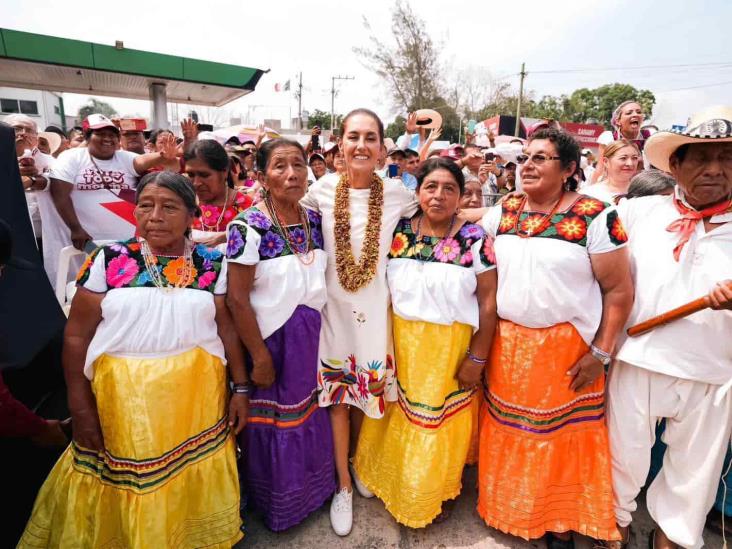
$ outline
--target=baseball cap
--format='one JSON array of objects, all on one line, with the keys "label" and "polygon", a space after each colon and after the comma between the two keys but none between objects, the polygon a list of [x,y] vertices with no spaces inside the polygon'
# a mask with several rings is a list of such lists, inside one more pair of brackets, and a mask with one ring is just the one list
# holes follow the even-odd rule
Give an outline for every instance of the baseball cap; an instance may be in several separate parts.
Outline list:
[{"label": "baseball cap", "polygon": [[453,160],[458,160],[462,158],[462,153],[464,152],[464,148],[460,144],[455,144],[441,151],[440,156],[441,157],[449,158]]},{"label": "baseball cap", "polygon": [[586,148],[584,149],[582,149],[581,154],[582,156],[586,156],[587,155],[592,154],[592,152],[590,149]]},{"label": "baseball cap", "polygon": [[406,155],[405,151],[398,147],[394,147],[388,151],[387,156],[390,157],[399,154],[403,156],[407,156]]},{"label": "baseball cap", "polygon": [[91,114],[82,122],[82,128],[85,133],[92,130],[96,130],[108,127],[113,129],[119,132],[119,128],[107,117],[101,114]]},{"label": "baseball cap", "polygon": [[314,153],[310,155],[308,162],[309,164],[312,163],[313,160],[318,159],[324,162],[325,162],[325,159],[323,155],[319,153]]},{"label": "baseball cap", "polygon": [[324,146],[324,153],[327,154],[333,150],[334,150],[334,148],[336,153],[338,149],[338,147],[337,143],[331,142],[327,142]]}]

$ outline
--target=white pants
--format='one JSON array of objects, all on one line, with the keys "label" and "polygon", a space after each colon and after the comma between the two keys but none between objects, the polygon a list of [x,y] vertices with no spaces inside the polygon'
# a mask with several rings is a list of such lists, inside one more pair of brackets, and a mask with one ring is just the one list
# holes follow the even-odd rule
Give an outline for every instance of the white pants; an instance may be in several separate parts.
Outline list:
[{"label": "white pants", "polygon": [[698,548],[703,545],[702,534],[707,514],[713,505],[732,428],[732,391],[728,392],[718,406],[713,405],[717,386],[660,374],[616,360],[611,369],[608,386],[607,406],[616,520],[621,527],[631,523],[631,513],[636,510],[635,500],[646,480],[650,466],[651,449],[655,441],[655,428],[658,420],[666,417],[666,427],[662,439],[667,446],[661,471],[648,489],[646,501],[650,515],[670,540],[686,548]]}]

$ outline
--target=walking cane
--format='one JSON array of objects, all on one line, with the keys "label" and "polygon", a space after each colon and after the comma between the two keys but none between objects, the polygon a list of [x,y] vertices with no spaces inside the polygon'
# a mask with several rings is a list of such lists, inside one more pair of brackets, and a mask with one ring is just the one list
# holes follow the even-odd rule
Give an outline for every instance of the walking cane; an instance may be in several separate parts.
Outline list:
[{"label": "walking cane", "polygon": [[711,303],[708,296],[704,296],[662,314],[628,328],[627,333],[630,337],[635,337],[646,333],[659,326],[664,325],[710,307]]}]

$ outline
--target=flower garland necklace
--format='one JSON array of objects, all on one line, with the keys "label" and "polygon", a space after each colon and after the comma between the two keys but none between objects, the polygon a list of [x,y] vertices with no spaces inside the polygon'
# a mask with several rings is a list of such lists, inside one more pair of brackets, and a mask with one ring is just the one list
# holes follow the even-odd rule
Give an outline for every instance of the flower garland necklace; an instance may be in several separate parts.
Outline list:
[{"label": "flower garland necklace", "polygon": [[163,280],[160,270],[157,265],[158,261],[156,256],[151,250],[147,241],[139,237],[140,248],[144,261],[146,269],[154,285],[158,288],[167,291],[176,288],[183,288],[188,286],[193,283],[194,279],[193,271],[194,271],[192,258],[193,246],[192,242],[186,238],[183,253],[184,265],[182,275],[175,284],[171,286],[167,280]]},{"label": "flower garland necklace", "polygon": [[551,219],[558,209],[561,202],[564,196],[564,188],[559,198],[549,213],[544,215],[541,219],[539,223],[535,228],[526,230],[525,233],[521,233],[519,220],[527,202],[528,196],[524,194],[519,205],[514,223],[513,229],[516,235],[522,238],[526,238],[531,237],[535,234],[541,234],[547,227],[550,223]]},{"label": "flower garland necklace", "polygon": [[349,189],[348,174],[342,174],[336,187],[334,206],[334,231],[336,266],[337,273],[340,285],[348,292],[356,292],[371,282],[375,276],[379,260],[380,236],[384,200],[383,193],[383,181],[374,173],[371,178],[367,222],[360,258],[357,264],[353,255],[351,244],[351,230],[349,204]]},{"label": "flower garland necklace", "polygon": [[213,231],[217,231],[226,211],[228,207],[229,193],[229,188],[227,184],[225,192],[225,199],[218,218],[214,225],[208,225],[204,222],[204,218],[203,213],[198,218],[200,223],[204,230]]},{"label": "flower garland necklace", "polygon": [[294,242],[292,235],[287,225],[281,221],[279,215],[269,192],[265,194],[264,202],[267,208],[271,212],[272,221],[276,228],[285,238],[285,243],[292,254],[305,266],[312,264],[315,258],[314,251],[310,248],[311,238],[311,227],[308,216],[303,207],[298,204],[299,212],[301,223],[305,231],[305,252],[301,251],[296,242]]}]

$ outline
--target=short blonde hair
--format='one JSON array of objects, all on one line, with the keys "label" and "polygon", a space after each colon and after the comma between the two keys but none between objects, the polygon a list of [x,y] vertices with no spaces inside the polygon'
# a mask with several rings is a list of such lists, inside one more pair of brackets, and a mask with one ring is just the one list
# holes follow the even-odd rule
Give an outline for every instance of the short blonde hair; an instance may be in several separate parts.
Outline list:
[{"label": "short blonde hair", "polygon": [[617,152],[623,148],[628,147],[634,148],[636,152],[640,155],[640,150],[634,142],[627,139],[622,139],[611,142],[604,149],[603,154],[603,158],[608,159],[612,158]]}]

